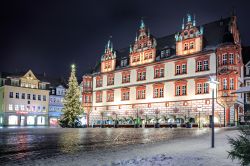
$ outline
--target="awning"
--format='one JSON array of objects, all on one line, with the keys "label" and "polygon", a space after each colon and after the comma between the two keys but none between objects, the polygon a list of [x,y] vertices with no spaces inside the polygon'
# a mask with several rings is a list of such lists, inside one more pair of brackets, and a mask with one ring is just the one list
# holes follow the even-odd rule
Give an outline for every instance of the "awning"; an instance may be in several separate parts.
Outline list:
[{"label": "awning", "polygon": [[237,90],[236,91],[231,93],[231,94],[240,93],[250,93],[250,86],[245,86],[247,87],[242,87]]}]

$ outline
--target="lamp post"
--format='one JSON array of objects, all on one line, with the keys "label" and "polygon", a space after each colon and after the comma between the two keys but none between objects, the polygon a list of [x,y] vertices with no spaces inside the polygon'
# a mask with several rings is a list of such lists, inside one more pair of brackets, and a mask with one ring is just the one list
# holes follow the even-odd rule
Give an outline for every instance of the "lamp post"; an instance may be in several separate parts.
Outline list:
[{"label": "lamp post", "polygon": [[211,124],[212,134],[211,147],[214,148],[214,90],[215,90],[218,83],[218,82],[214,80],[215,79],[211,77],[209,83],[212,90],[212,115]]}]

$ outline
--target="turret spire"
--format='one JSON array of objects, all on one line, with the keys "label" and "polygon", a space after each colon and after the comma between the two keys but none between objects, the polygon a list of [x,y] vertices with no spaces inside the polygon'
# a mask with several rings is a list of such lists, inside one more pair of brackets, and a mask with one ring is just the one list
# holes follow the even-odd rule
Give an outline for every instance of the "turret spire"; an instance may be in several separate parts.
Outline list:
[{"label": "turret spire", "polygon": [[185,19],[183,18],[182,26],[182,30],[184,30],[184,25]]},{"label": "turret spire", "polygon": [[141,23],[140,28],[143,29],[145,28],[145,25],[143,19],[141,19]]},{"label": "turret spire", "polygon": [[194,13],[193,20],[193,26],[196,26],[195,14]]},{"label": "turret spire", "polygon": [[191,22],[192,20],[192,18],[190,14],[187,14],[187,22]]}]

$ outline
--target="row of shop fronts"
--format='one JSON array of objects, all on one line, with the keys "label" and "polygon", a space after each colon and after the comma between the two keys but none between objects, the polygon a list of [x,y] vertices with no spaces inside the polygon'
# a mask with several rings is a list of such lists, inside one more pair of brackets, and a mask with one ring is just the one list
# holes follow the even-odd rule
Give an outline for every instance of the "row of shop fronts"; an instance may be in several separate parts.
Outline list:
[{"label": "row of shop fronts", "polygon": [[[47,113],[35,113],[21,112],[15,113],[17,112],[7,112],[9,113],[4,113],[0,114],[0,126],[45,126],[58,127],[59,125],[59,120],[61,116],[61,112],[50,112],[49,114]],[[80,118],[81,123],[84,125],[86,125],[86,116],[84,115],[83,114]]]}]

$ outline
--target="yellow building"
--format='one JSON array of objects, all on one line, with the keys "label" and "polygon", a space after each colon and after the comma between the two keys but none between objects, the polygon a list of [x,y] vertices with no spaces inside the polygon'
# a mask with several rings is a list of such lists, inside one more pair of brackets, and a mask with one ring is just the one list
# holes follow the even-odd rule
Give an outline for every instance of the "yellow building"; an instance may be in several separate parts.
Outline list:
[{"label": "yellow building", "polygon": [[33,72],[30,70],[26,73],[17,73],[13,74],[1,73],[0,78],[0,125],[9,126],[25,126],[48,125],[48,118],[49,96],[49,83],[44,80],[44,77],[39,75],[35,76]]}]

